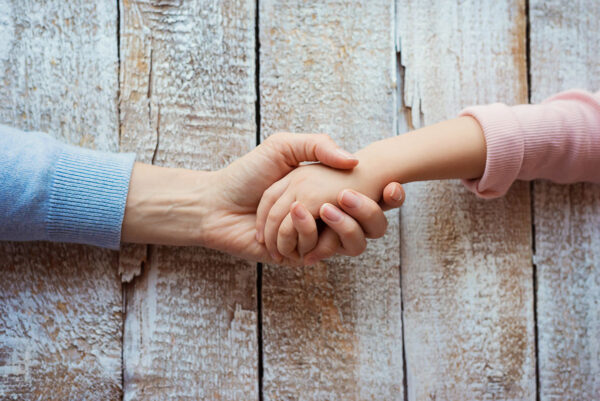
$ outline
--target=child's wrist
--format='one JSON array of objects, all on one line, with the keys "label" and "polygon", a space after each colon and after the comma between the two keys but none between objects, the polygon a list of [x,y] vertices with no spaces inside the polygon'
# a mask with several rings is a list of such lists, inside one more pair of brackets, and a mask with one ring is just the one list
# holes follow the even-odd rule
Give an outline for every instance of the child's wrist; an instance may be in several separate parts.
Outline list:
[{"label": "child's wrist", "polygon": [[365,178],[370,182],[376,183],[382,190],[388,183],[396,181],[397,182],[404,183],[404,170],[402,164],[398,162],[398,155],[392,149],[388,140],[383,140],[371,144],[357,152],[356,155],[359,159],[359,165],[356,167],[363,169]]},{"label": "child's wrist", "polygon": [[394,173],[391,162],[388,155],[385,151],[385,143],[375,142],[364,148],[355,154],[359,160],[358,166],[354,169],[360,176],[360,181],[366,184],[359,191],[377,201],[381,199],[383,190],[387,184],[394,181],[398,181],[397,174]]}]

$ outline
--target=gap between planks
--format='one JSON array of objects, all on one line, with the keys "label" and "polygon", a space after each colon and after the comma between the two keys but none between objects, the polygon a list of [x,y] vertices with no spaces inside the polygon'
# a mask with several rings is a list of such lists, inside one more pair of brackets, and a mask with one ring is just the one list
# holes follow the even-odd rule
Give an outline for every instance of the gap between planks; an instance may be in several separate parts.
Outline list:
[{"label": "gap between planks", "polygon": [[[531,181],[529,186],[530,198],[531,234],[531,256],[533,295],[534,340],[535,374],[535,387],[536,401],[540,401],[540,382],[539,359],[539,342],[537,310],[537,266],[535,262],[536,247],[535,210],[535,182]],[[531,95],[532,91],[531,84],[531,51],[530,34],[531,30],[530,13],[530,0],[525,0],[525,15],[526,25],[525,42],[526,48],[526,68],[527,90],[527,102],[531,104]]]},{"label": "gap between planks", "polygon": [[[262,282],[263,264],[258,262],[256,266],[257,272],[256,291],[257,313],[257,369],[258,391],[258,401],[264,401],[263,386],[263,374],[264,370],[263,359],[263,324],[262,301]],[[259,4],[260,0],[256,0],[255,7],[255,94],[256,98],[255,103],[256,146],[259,146],[261,142],[261,128],[260,99],[260,54],[259,17],[260,13]]]}]

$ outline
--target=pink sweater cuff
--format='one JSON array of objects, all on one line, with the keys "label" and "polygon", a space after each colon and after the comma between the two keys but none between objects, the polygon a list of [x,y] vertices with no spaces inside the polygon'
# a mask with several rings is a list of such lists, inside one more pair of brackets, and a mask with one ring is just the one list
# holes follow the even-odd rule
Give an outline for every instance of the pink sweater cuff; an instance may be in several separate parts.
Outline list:
[{"label": "pink sweater cuff", "polygon": [[484,174],[480,179],[463,180],[465,186],[482,198],[493,198],[501,196],[507,192],[513,181],[517,179],[523,161],[524,149],[524,139],[520,134],[519,122],[512,112],[510,107],[500,103],[483,106],[473,106],[462,111],[459,116],[470,116],[476,119],[481,126],[485,136],[486,146],[486,165]]},{"label": "pink sweater cuff", "polygon": [[595,95],[585,91],[571,90],[551,97],[539,105],[520,105],[511,107],[498,103],[485,106],[473,106],[462,111],[459,116],[471,116],[479,122],[484,133],[486,144],[486,166],[483,176],[479,179],[463,181],[466,186],[480,197],[491,198],[504,195],[516,179],[530,180],[540,178],[560,183],[569,183],[582,181],[600,182],[600,92]]}]

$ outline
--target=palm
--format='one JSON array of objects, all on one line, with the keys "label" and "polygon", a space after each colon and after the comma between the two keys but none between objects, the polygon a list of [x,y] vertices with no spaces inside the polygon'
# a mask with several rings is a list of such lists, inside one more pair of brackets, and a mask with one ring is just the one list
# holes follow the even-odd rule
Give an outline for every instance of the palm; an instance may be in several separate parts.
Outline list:
[{"label": "palm", "polygon": [[256,210],[263,193],[269,186],[283,177],[295,167],[281,157],[281,151],[265,143],[219,172],[223,177],[219,182],[227,183],[227,187],[220,190],[218,211],[214,217],[215,221],[211,237],[215,239],[210,246],[246,259],[265,262],[272,261],[265,246],[256,240]]}]

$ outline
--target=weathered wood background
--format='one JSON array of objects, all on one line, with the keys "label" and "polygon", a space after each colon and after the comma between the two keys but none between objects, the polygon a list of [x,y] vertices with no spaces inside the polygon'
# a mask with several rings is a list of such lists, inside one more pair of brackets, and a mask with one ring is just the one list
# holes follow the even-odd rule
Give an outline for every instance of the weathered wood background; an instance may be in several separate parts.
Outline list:
[{"label": "weathered wood background", "polygon": [[[516,184],[505,198],[487,202],[476,199],[457,182],[407,184],[407,202],[401,211],[389,212],[390,230],[384,238],[370,243],[369,250],[358,259],[338,258],[308,269],[256,265],[207,250],[125,245],[120,254],[81,246],[46,244],[0,244],[0,399],[49,400],[168,400],[600,400],[600,187],[586,184],[563,186],[541,182]],[[326,132],[351,151],[373,141],[451,117],[466,105],[499,101],[511,104],[540,101],[552,93],[574,87],[600,89],[600,3],[594,0],[446,0],[186,0],[36,1],[0,0],[0,123],[47,132],[65,141],[96,149],[134,151],[142,162],[210,170],[222,167],[277,130]]]}]

